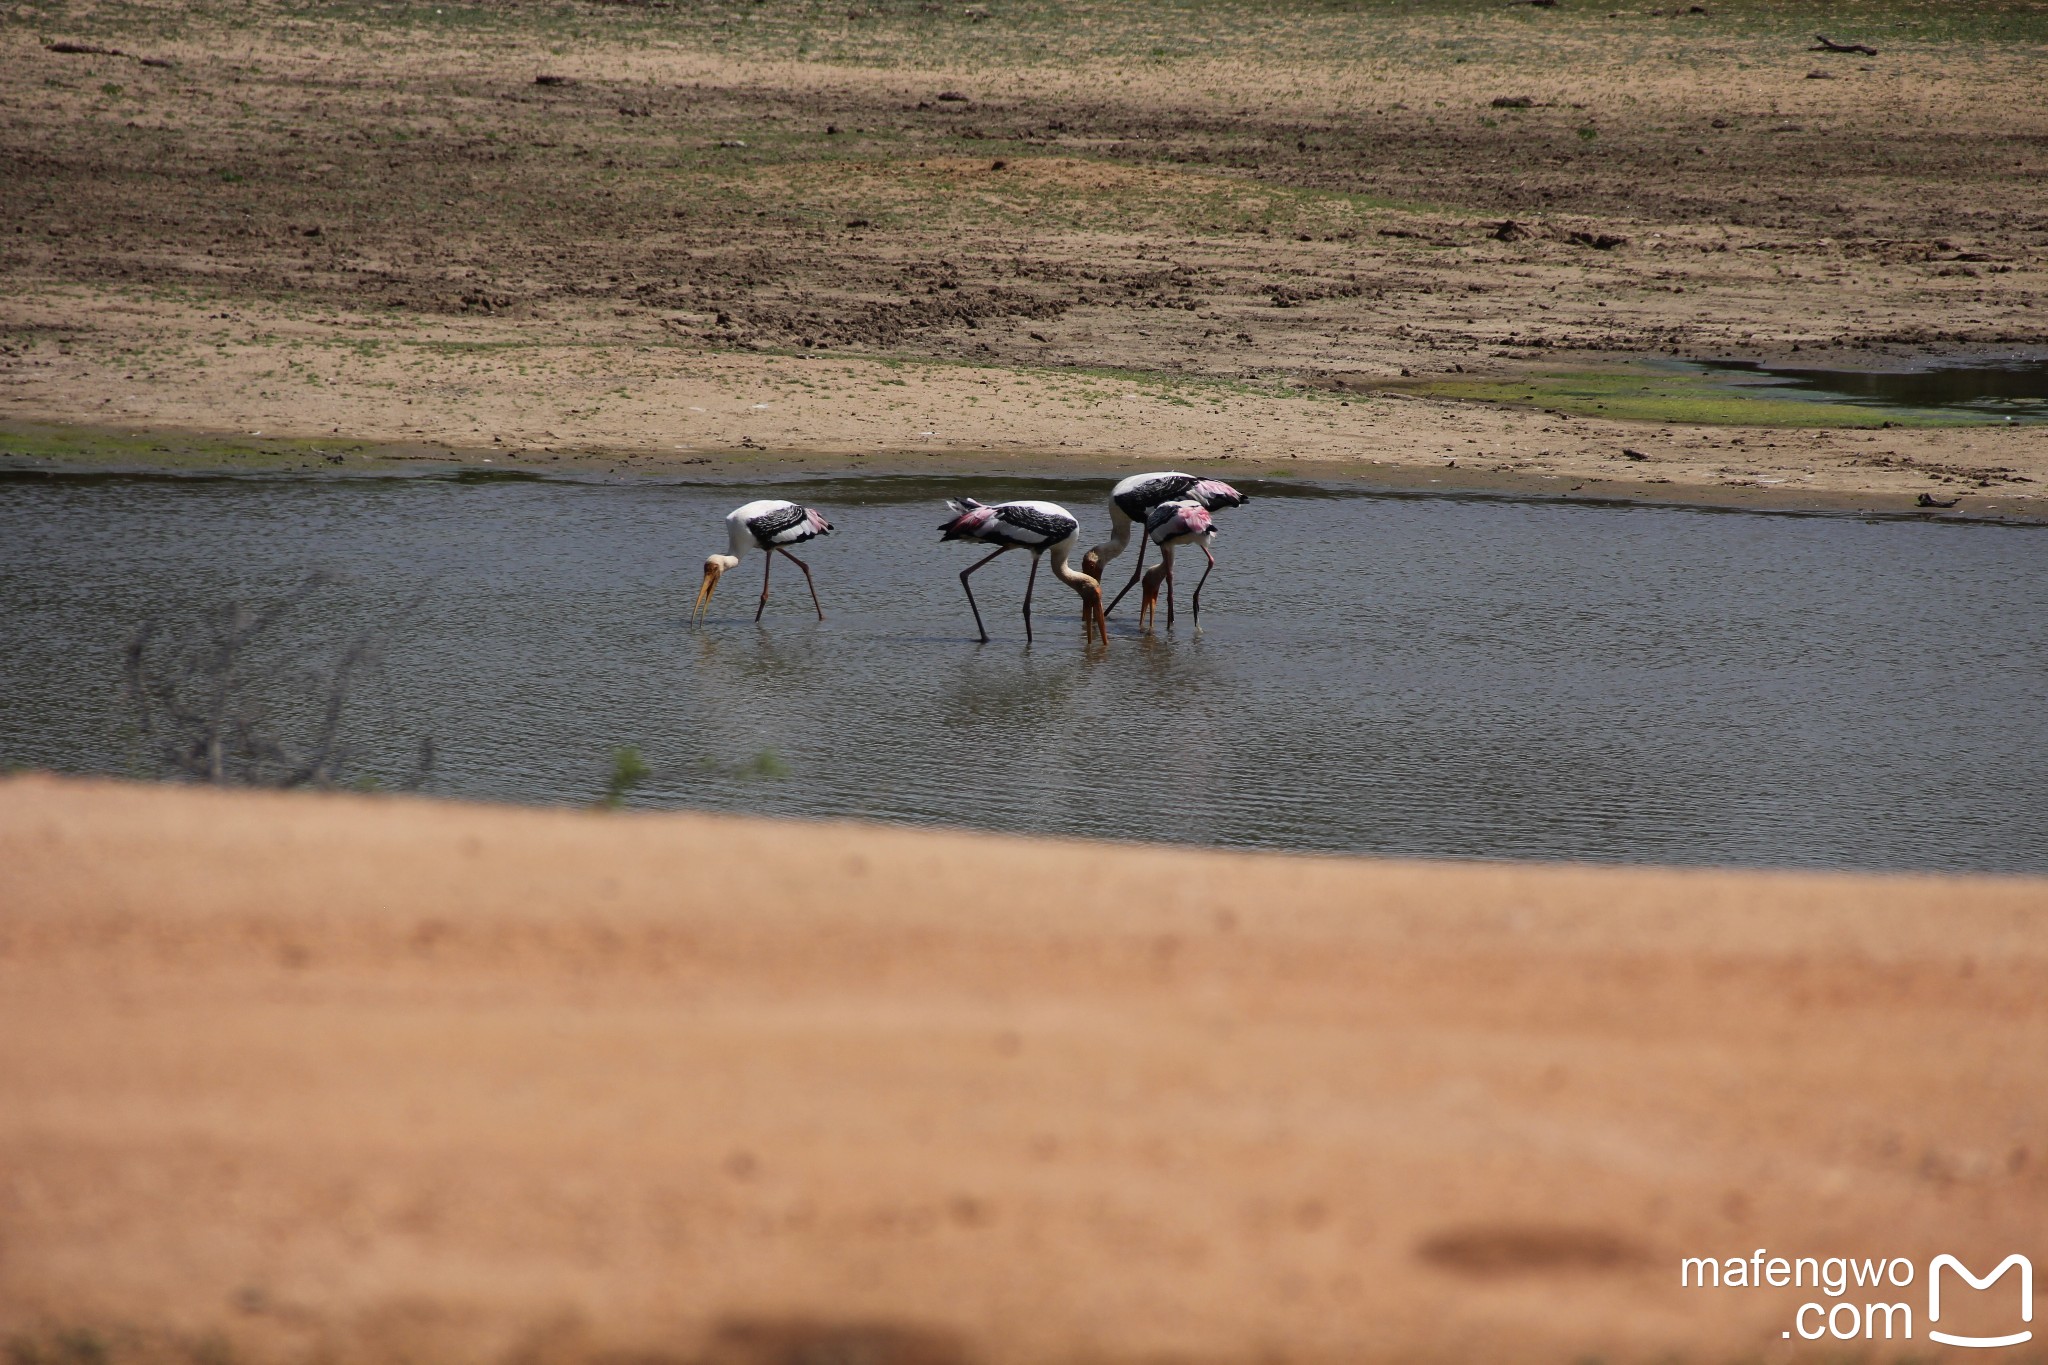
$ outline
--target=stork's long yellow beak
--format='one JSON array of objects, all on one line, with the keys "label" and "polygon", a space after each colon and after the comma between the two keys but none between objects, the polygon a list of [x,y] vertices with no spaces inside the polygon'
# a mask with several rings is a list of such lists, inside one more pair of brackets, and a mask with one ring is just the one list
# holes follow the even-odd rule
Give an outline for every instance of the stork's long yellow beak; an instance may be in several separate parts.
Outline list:
[{"label": "stork's long yellow beak", "polygon": [[701,619],[708,609],[709,602],[723,571],[718,565],[710,564],[705,567],[704,574],[691,616],[692,622]]},{"label": "stork's long yellow beak", "polygon": [[1101,644],[1106,647],[1108,643],[1108,636],[1103,598],[1098,585],[1095,590],[1084,595],[1083,604],[1084,637],[1091,642],[1099,635]]}]

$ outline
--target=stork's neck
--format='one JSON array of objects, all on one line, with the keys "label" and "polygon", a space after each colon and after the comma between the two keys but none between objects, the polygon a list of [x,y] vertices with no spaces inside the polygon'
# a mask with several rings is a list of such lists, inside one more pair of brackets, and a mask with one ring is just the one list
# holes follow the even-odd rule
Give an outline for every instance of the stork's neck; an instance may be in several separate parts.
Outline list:
[{"label": "stork's neck", "polygon": [[1111,505],[1112,521],[1111,538],[1092,548],[1091,554],[1095,554],[1103,563],[1114,558],[1127,548],[1131,535],[1132,519],[1112,501]]},{"label": "stork's neck", "polygon": [[729,555],[736,560],[743,558],[750,551],[758,548],[751,532],[744,524],[728,523],[729,539]]},{"label": "stork's neck", "polygon": [[1062,581],[1077,588],[1084,586],[1099,587],[1098,583],[1088,575],[1069,566],[1069,557],[1073,542],[1069,540],[1052,546],[1048,552],[1051,562],[1052,572]]}]

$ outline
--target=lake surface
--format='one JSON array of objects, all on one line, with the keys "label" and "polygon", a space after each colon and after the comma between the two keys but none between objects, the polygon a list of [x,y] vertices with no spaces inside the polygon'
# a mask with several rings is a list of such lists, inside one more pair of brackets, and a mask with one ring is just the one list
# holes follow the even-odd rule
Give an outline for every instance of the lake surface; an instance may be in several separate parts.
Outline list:
[{"label": "lake surface", "polygon": [[[1380,854],[2048,872],[2048,532],[2032,528],[1378,495],[1257,482],[1250,505],[1224,514],[1201,633],[1134,634],[1135,593],[1114,619],[1107,652],[1084,651],[1074,595],[1041,572],[1035,646],[1025,647],[1017,611],[1028,561],[1008,556],[974,580],[995,642],[979,646],[955,576],[977,551],[937,541],[945,496],[1050,497],[1101,531],[1106,481],[856,478],[748,486],[543,481],[17,479],[0,481],[0,763],[95,773],[149,770],[119,683],[122,645],[142,620],[191,624],[212,604],[274,599],[321,567],[342,575],[285,622],[280,658],[316,660],[365,627],[385,635],[384,663],[351,704],[368,769],[398,774],[420,735],[439,748],[430,792],[518,802],[585,804],[601,794],[618,746],[636,746],[652,770],[627,804],[866,819],[1111,838]],[[687,623],[704,554],[723,547],[723,513],[762,492],[820,506],[841,530],[806,549],[830,620],[814,622],[799,573],[783,562],[764,623],[751,622],[762,562],[753,555],[723,583],[705,627]]]}]

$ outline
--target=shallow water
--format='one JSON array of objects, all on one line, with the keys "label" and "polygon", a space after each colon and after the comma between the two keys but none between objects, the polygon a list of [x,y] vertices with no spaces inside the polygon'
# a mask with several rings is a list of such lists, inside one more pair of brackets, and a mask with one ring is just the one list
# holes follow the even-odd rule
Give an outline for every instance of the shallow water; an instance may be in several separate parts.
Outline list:
[{"label": "shallow water", "polygon": [[1718,360],[1696,362],[1704,369],[1737,378],[1747,388],[1759,390],[1771,396],[1847,403],[1912,412],[1947,411],[2020,421],[2048,420],[2048,357],[2019,355],[1924,362],[1891,368],[1850,369]]},{"label": "shallow water", "polygon": [[292,619],[291,651],[310,656],[367,623],[388,633],[385,666],[352,717],[386,771],[399,771],[409,738],[430,734],[441,754],[430,791],[524,802],[586,803],[600,793],[616,746],[637,745],[654,771],[629,802],[1239,846],[1422,855],[2048,871],[2048,532],[2025,528],[1372,495],[1258,484],[1250,506],[1224,514],[1202,632],[1134,636],[1127,602],[1105,656],[1084,652],[1073,595],[1041,572],[1036,647],[1024,646],[1017,614],[1026,561],[1000,560],[975,579],[995,643],[979,647],[955,577],[974,551],[936,539],[946,495],[1051,496],[1100,529],[1102,482],[874,478],[784,485],[776,492],[825,508],[841,532],[808,548],[830,620],[820,627],[786,562],[764,624],[751,623],[760,558],[728,576],[705,628],[686,624],[703,554],[721,547],[719,518],[759,487],[435,480],[13,480],[0,487],[0,762],[83,771],[140,771],[143,757],[119,693],[119,651],[140,619],[191,620],[205,603],[276,596],[318,566],[346,575]]}]

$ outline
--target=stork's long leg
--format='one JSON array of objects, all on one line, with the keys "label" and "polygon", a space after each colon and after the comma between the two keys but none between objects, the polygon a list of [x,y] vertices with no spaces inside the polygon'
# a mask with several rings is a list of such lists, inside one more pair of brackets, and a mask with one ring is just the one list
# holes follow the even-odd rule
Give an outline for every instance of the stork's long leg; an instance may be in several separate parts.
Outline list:
[{"label": "stork's long leg", "polygon": [[784,549],[779,552],[794,563],[804,572],[817,614],[817,618],[821,623],[824,619],[822,609],[819,603],[811,573],[806,563]]},{"label": "stork's long leg", "polygon": [[761,617],[768,599],[769,587],[769,571],[772,567],[774,552],[770,550],[764,554],[764,574],[762,591],[754,620],[758,623]]},{"label": "stork's long leg", "polygon": [[1031,567],[1027,580],[1027,590],[1023,605],[1023,615],[1027,636],[1027,644],[1033,641],[1031,618],[1031,604],[1033,592],[1035,588],[1035,575],[1040,556],[1033,552],[1031,559]]},{"label": "stork's long leg", "polygon": [[1200,545],[1208,561],[1203,574],[1198,582],[1193,594],[1192,616],[1194,625],[1199,629],[1199,605],[1202,586],[1215,566],[1213,554],[1209,550],[1206,544]]},{"label": "stork's long leg", "polygon": [[1012,547],[1006,545],[998,548],[990,554],[961,572],[959,577],[967,596],[977,624],[981,642],[986,643],[989,639],[968,581],[970,576]]},{"label": "stork's long leg", "polygon": [[1143,570],[1145,554],[1150,542],[1142,533],[1139,537],[1140,549],[1132,576],[1105,610],[1104,615],[1105,621],[1109,613],[1113,612],[1116,606],[1139,580]]},{"label": "stork's long leg", "polygon": [[1168,555],[1168,565],[1164,584],[1168,615],[1168,626],[1170,631],[1174,623],[1175,617],[1174,592],[1175,584],[1172,566],[1172,557]]}]

